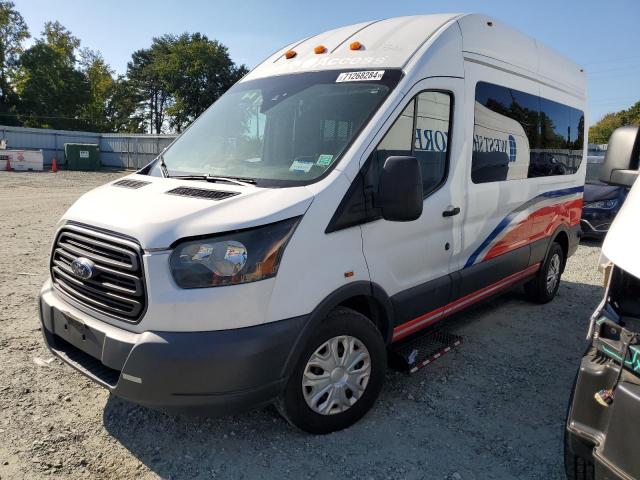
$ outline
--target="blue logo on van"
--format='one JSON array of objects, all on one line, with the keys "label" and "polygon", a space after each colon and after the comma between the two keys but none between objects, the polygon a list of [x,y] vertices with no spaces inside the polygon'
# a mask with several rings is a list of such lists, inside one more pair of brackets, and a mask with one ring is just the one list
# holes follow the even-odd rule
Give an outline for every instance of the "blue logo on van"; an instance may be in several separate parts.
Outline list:
[{"label": "blue logo on van", "polygon": [[511,135],[510,134],[508,138],[509,148],[509,161],[511,162],[516,162],[517,150],[515,138]]}]

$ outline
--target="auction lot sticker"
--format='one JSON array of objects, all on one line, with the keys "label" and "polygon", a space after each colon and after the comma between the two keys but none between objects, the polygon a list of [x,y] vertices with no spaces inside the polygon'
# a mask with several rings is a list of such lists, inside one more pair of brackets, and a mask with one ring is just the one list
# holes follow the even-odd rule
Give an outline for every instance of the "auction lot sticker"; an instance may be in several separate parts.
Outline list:
[{"label": "auction lot sticker", "polygon": [[381,80],[383,76],[385,71],[384,70],[380,71],[368,71],[346,72],[340,74],[336,79],[336,83],[344,82],[357,81],[377,81]]}]

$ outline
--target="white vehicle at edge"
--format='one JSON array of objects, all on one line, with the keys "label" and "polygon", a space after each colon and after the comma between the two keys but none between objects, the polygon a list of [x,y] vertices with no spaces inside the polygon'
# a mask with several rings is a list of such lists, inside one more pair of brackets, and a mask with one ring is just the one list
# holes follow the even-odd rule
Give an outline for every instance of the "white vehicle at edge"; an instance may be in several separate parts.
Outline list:
[{"label": "white vehicle at edge", "polygon": [[161,410],[223,413],[275,402],[288,421],[308,432],[325,433],[350,426],[370,409],[382,387],[388,355],[437,322],[481,300],[522,283],[535,301],[549,302],[556,294],[566,259],[577,247],[584,178],[586,79],[580,67],[527,36],[483,15],[446,14],[395,18],[343,27],[301,40],[273,54],[229,90],[152,163],[140,171],[85,194],[64,215],[55,234],[50,275],[39,296],[44,339],[55,354],[120,397]]},{"label": "white vehicle at edge", "polygon": [[592,314],[587,336],[588,346],[581,358],[569,401],[565,426],[564,445],[565,472],[568,480],[589,479],[640,479],[640,460],[634,447],[640,442],[640,430],[636,427],[640,409],[640,256],[637,245],[640,229],[637,218],[640,201],[640,184],[637,180],[640,172],[640,125],[628,125],[616,129],[610,137],[604,160],[600,162],[598,180],[604,184],[631,189],[605,236],[601,251],[600,267],[605,271],[603,298]]}]

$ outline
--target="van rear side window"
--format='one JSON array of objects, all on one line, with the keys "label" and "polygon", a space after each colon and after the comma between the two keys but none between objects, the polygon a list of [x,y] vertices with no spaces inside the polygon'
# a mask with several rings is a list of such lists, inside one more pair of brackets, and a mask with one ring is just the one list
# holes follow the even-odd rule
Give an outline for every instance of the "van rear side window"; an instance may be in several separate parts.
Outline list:
[{"label": "van rear side window", "polygon": [[570,174],[576,173],[582,161],[584,138],[584,115],[582,111],[538,96],[505,87],[483,82],[476,84],[474,129],[472,163],[472,182],[481,183]]}]

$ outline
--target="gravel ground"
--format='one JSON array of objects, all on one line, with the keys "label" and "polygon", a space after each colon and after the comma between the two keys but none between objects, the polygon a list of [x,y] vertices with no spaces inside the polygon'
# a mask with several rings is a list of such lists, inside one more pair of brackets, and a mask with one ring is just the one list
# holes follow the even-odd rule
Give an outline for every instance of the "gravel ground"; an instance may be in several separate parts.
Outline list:
[{"label": "gravel ground", "polygon": [[43,345],[35,305],[36,296],[46,276],[49,250],[55,223],[68,206],[82,193],[123,174],[63,172],[57,174],[0,172],[0,393],[0,478],[188,478],[401,478],[414,479],[563,478],[562,457],[563,422],[571,384],[581,354],[589,315],[600,299],[602,278],[597,269],[599,245],[585,243],[569,261],[557,299],[544,307],[527,303],[520,292],[510,293],[451,320],[453,328],[465,338],[462,346],[412,376],[389,371],[385,388],[375,408],[353,428],[323,437],[308,436],[293,429],[270,408],[225,418],[172,417],[121,401],[52,357]]}]

